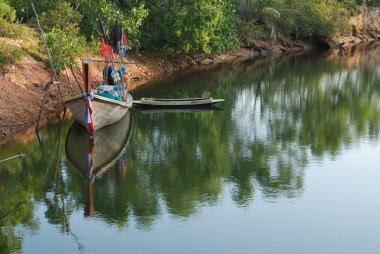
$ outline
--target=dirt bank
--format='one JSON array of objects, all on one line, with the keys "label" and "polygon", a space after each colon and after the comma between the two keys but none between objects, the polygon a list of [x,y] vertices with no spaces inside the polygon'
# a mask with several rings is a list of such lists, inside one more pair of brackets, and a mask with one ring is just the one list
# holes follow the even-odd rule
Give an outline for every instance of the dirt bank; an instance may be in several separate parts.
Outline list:
[{"label": "dirt bank", "polygon": [[339,45],[343,47],[349,47],[360,44],[380,40],[380,8],[370,7],[360,9],[359,15],[355,16],[350,19],[348,29],[344,33],[337,35],[332,38],[327,40],[327,43],[332,47]]}]

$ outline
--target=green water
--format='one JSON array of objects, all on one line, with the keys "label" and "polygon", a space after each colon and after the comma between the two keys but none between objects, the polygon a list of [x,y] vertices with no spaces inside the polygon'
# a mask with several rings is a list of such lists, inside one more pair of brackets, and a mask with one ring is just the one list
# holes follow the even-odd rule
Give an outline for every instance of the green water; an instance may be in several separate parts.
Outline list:
[{"label": "green water", "polygon": [[[33,135],[12,141],[0,147],[0,160],[21,153],[27,154],[25,158],[0,163],[0,233],[0,253],[244,253],[380,253],[380,172],[379,167],[380,137],[380,47],[374,44],[364,48],[341,52],[323,52],[254,60],[240,64],[219,66],[200,71],[188,73],[145,86],[133,93],[134,97],[158,97],[167,98],[212,96],[225,99],[225,103],[218,105],[219,109],[188,111],[133,111],[131,131],[120,131],[117,127],[104,131],[105,137],[98,136],[99,144],[94,148],[102,153],[95,156],[105,161],[100,168],[94,168],[90,180],[85,175],[86,168],[81,168],[71,159],[77,157],[84,162],[89,145],[85,138],[74,137],[68,146],[71,120],[49,125],[41,131],[41,142]],[[122,149],[113,152],[107,147],[116,133],[129,133],[129,141],[124,137],[120,139]],[[84,153],[77,152],[82,146]]]}]

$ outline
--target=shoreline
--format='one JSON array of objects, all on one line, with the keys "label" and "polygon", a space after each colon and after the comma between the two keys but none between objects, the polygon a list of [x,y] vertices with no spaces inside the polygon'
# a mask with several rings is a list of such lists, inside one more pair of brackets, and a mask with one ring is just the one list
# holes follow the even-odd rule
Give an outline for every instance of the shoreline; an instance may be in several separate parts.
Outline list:
[{"label": "shoreline", "polygon": [[[44,63],[39,61],[28,55],[15,63],[9,66],[9,70],[5,73],[0,73],[0,145],[4,144],[12,140],[18,133],[28,132],[35,127],[37,117],[45,90],[45,86],[51,79],[49,70],[45,68]],[[223,64],[232,64],[242,62],[256,57],[268,55],[268,52],[272,51],[270,55],[276,57],[288,52],[299,51],[306,51],[310,46],[307,42],[300,50],[299,45],[293,49],[290,45],[286,47],[277,43],[273,48],[269,42],[261,42],[259,50],[242,48],[220,53],[165,54],[149,53],[138,56],[134,54],[127,55],[127,60],[135,64],[127,65],[128,71],[127,89],[131,91],[149,82],[156,80],[165,78],[181,71],[193,70],[207,66]],[[47,123],[56,118],[63,110],[57,85],[52,85],[49,91],[47,99],[41,119],[41,123]],[[61,88],[64,98],[69,97],[73,92],[69,88],[66,75],[63,72],[60,76],[61,80]],[[94,65],[93,74],[95,83],[101,79],[103,65],[100,64]],[[79,94],[80,90],[76,84],[71,84],[75,93]],[[72,83],[75,78],[69,74]]]},{"label": "shoreline", "polygon": [[[149,82],[160,79],[163,79],[181,71],[194,70],[205,67],[222,64],[232,64],[241,62],[258,57],[272,57],[276,58],[288,54],[300,53],[303,54],[313,49],[321,47],[312,41],[291,40],[285,37],[279,37],[277,41],[274,45],[269,41],[253,41],[249,48],[241,48],[225,52],[208,54],[204,53],[178,54],[169,54],[149,53],[141,55],[131,54],[127,54],[127,60],[133,64],[127,65],[128,73],[127,89],[131,91]],[[12,140],[17,134],[25,132],[28,133],[35,128],[36,120],[45,90],[46,83],[51,79],[49,70],[45,68],[44,63],[39,61],[28,55],[9,67],[9,71],[5,73],[0,73],[0,146]],[[57,118],[63,111],[57,85],[52,85],[49,91],[47,102],[44,107],[41,122],[45,124]],[[74,89],[69,89],[66,75],[64,73],[60,75],[61,81],[61,88],[64,98],[68,97],[74,93],[79,94],[80,90],[76,84],[71,84]],[[101,80],[103,66],[94,64],[93,75],[94,83]],[[75,78],[69,74],[72,83]],[[8,124],[12,126],[3,126]]]},{"label": "shoreline", "polygon": [[[380,8],[367,7],[361,9],[358,15],[351,18],[345,32],[331,38],[316,40],[295,40],[278,34],[275,44],[268,40],[253,40],[247,43],[246,47],[219,53],[213,53],[209,54],[203,53],[178,54],[168,53],[149,53],[138,55],[131,53],[127,54],[127,60],[136,64],[127,65],[128,73],[127,87],[131,91],[149,82],[159,79],[163,79],[177,72],[200,68],[200,67],[228,63],[242,62],[248,59],[263,56],[276,57],[297,52],[303,52],[320,47],[344,50],[357,45],[361,45],[380,40]],[[35,124],[47,82],[51,81],[51,71],[45,68],[44,63],[28,54],[20,60],[8,67],[6,72],[0,72],[0,144],[4,144],[10,140],[18,133],[28,130]],[[48,95],[48,101],[44,106],[45,110],[41,121],[48,121],[61,112],[63,108],[60,104],[60,96],[56,85],[52,85]],[[61,75],[61,86],[64,97],[68,97],[72,94],[65,75]],[[93,69],[94,82],[101,80],[103,66],[99,65]],[[22,49],[23,41],[0,37],[0,40],[5,40]],[[72,84],[74,93],[79,94],[79,89],[76,84]],[[69,75],[73,83],[74,77]]]}]

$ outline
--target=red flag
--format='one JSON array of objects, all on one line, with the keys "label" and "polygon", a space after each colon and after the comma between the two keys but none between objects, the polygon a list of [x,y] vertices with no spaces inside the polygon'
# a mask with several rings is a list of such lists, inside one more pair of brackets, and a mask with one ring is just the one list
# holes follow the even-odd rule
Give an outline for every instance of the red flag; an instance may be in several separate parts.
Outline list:
[{"label": "red flag", "polygon": [[113,50],[111,46],[111,45],[106,44],[104,37],[102,37],[102,41],[101,48],[102,54],[105,58],[106,60],[110,61],[112,60],[113,62],[115,58],[114,55]]},{"label": "red flag", "polygon": [[107,55],[107,46],[108,46],[105,42],[104,37],[102,37],[102,41],[101,48],[102,54],[105,58]]}]

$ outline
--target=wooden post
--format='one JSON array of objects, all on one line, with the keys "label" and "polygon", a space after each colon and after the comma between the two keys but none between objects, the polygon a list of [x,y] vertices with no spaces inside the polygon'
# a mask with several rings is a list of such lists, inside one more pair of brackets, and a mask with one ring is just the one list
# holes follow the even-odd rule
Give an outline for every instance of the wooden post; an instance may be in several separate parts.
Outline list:
[{"label": "wooden post", "polygon": [[92,86],[92,73],[91,64],[91,60],[87,59],[83,59],[85,60],[82,60],[83,71],[84,79],[84,86],[86,94],[88,94],[91,92]]}]

